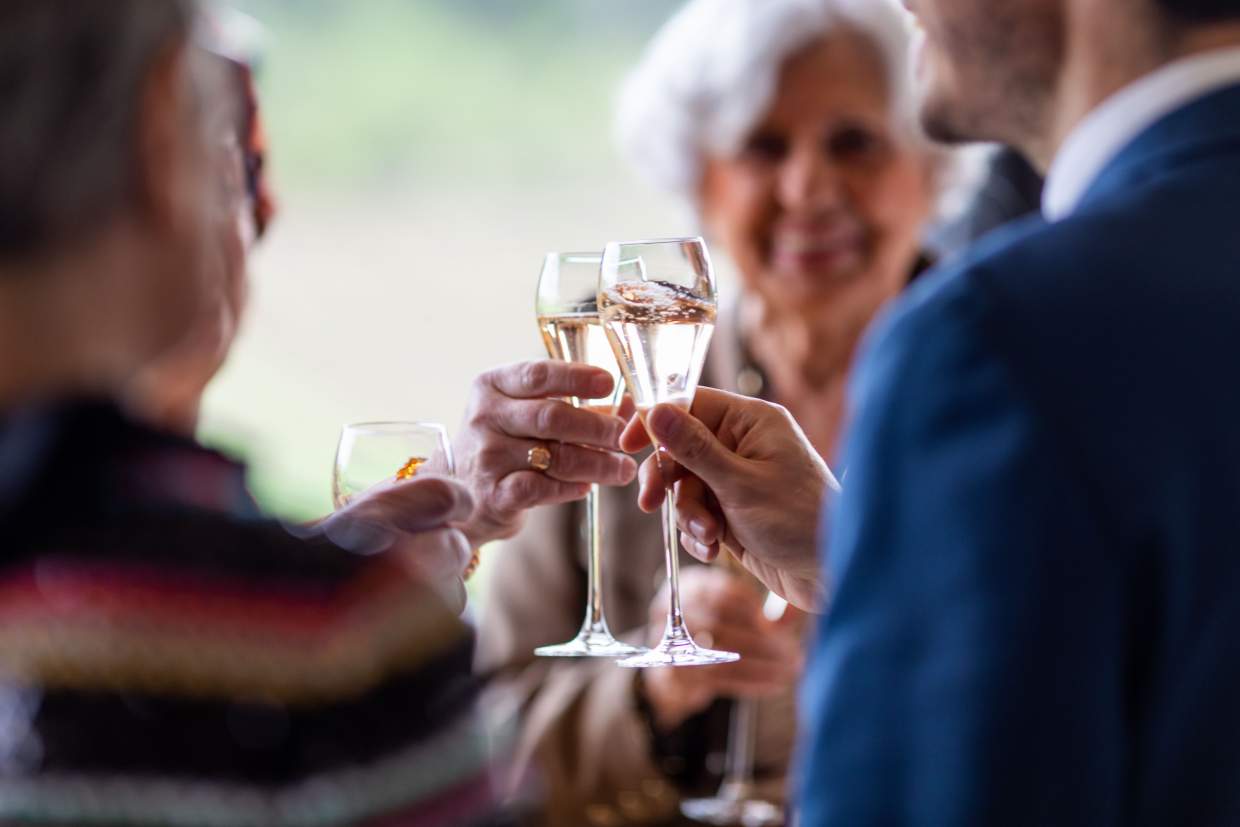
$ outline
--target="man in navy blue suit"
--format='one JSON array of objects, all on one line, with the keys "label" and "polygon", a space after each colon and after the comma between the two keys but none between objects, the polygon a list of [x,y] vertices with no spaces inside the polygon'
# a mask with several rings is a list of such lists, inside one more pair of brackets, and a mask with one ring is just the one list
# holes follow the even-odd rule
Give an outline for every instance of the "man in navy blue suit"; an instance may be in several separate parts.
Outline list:
[{"label": "man in navy blue suit", "polygon": [[[801,795],[803,825],[1240,825],[1240,361],[1240,1],[1217,0],[913,0],[925,34],[919,62],[923,123],[940,140],[988,139],[1013,143],[1050,170],[1042,215],[991,237],[959,262],[916,285],[871,333],[854,377],[852,426],[841,461],[848,473],[823,531],[828,588],[811,563],[814,532],[810,505],[832,480],[782,410],[710,391],[700,394],[691,417],[666,406],[649,414],[648,427],[682,465],[680,519],[687,549],[707,559],[726,546],[773,588],[805,606],[829,597],[802,694],[807,722]],[[643,506],[660,500],[655,468],[646,467]]]}]

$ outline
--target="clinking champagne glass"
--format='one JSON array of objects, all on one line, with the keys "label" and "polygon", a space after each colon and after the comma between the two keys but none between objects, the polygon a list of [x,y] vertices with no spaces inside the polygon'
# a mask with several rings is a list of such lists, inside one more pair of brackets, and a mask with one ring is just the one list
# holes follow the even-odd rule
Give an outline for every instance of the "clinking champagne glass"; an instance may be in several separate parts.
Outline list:
[{"label": "clinking champagne glass", "polygon": [[[614,412],[622,383],[617,364],[597,313],[597,289],[600,255],[596,253],[548,253],[541,272],[536,297],[536,311],[539,328],[549,356],[554,359],[587,364],[607,370],[615,380],[617,395],[607,402],[571,399],[573,406],[599,407],[609,412]],[[615,640],[605,620],[603,605],[601,555],[602,542],[599,519],[600,487],[596,484],[591,486],[586,499],[586,518],[588,549],[587,568],[587,607],[584,621],[576,638],[565,643],[536,648],[535,655],[545,657],[622,657],[642,653],[646,649]]]},{"label": "clinking champagne glass", "polygon": [[374,487],[412,478],[419,473],[431,473],[455,477],[455,465],[446,429],[437,423],[419,422],[362,422],[343,426],[338,445],[332,477],[333,506],[338,509],[363,492]]},{"label": "clinking champagne glass", "polygon": [[[643,419],[656,404],[667,403],[690,409],[701,373],[716,316],[716,289],[707,249],[701,237],[607,244],[600,269],[598,307],[609,340],[639,414]],[[654,650],[619,661],[621,666],[638,667],[707,665],[739,660],[739,654],[700,647],[690,637],[681,608],[679,592],[678,536],[672,487],[668,484],[663,509],[663,533],[670,598],[669,615],[662,641]],[[656,444],[656,459],[663,467],[663,450]]]}]

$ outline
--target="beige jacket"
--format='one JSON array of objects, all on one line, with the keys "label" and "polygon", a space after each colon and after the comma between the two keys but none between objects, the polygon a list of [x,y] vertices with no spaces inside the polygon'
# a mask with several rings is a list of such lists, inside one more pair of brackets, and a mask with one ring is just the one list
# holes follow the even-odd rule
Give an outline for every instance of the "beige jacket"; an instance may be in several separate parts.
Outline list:
[{"label": "beige jacket", "polygon": [[[684,750],[664,743],[657,761],[654,736],[638,700],[640,670],[623,669],[606,660],[535,658],[534,647],[570,640],[582,625],[586,596],[586,550],[583,505],[537,509],[520,535],[498,553],[480,626],[479,669],[493,676],[491,708],[517,718],[516,773],[523,795],[537,801],[534,823],[552,826],[680,824],[679,801],[685,796],[712,794],[718,786],[727,739],[728,713],[723,702],[683,729]],[[659,519],[636,508],[636,486],[604,490],[601,499],[604,605],[610,628],[618,637],[646,644],[649,605],[665,578]],[[794,698],[788,696],[758,704],[755,775],[767,795],[781,802],[796,727]],[[761,391],[761,377],[744,358],[735,339],[718,332],[703,383],[735,390],[738,384],[750,392]],[[692,632],[694,607],[686,605],[686,618]],[[682,552],[682,565],[699,565]]]}]

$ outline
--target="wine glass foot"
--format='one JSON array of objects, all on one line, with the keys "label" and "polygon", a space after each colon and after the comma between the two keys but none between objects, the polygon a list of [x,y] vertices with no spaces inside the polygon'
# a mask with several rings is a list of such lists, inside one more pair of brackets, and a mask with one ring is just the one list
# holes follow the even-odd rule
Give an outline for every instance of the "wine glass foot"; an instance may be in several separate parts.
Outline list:
[{"label": "wine glass foot", "polygon": [[700,647],[694,643],[686,632],[679,635],[665,638],[655,649],[618,661],[619,666],[630,668],[644,668],[670,666],[697,666],[727,663],[737,661],[741,657],[737,653]]},{"label": "wine glass foot", "polygon": [[681,805],[681,813],[695,822],[726,827],[778,827],[784,824],[783,810],[770,802],[759,800],[738,800],[713,798],[685,800]]},{"label": "wine glass foot", "polygon": [[641,647],[616,640],[606,629],[584,629],[576,638],[565,643],[540,647],[534,650],[535,655],[541,657],[577,657],[622,658],[640,655],[648,651],[645,647]]}]

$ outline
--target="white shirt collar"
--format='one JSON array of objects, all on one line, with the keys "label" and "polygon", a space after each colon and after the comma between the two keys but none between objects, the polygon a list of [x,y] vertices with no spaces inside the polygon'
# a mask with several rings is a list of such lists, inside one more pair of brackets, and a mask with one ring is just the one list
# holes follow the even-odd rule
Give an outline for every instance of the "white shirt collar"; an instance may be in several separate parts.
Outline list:
[{"label": "white shirt collar", "polygon": [[1063,143],[1050,168],[1042,201],[1042,212],[1047,221],[1057,221],[1071,214],[1104,168],[1131,142],[1160,119],[1196,99],[1216,90],[1240,81],[1240,48],[1229,48],[1209,52],[1173,62],[1135,81],[1112,95],[1086,116]]}]

